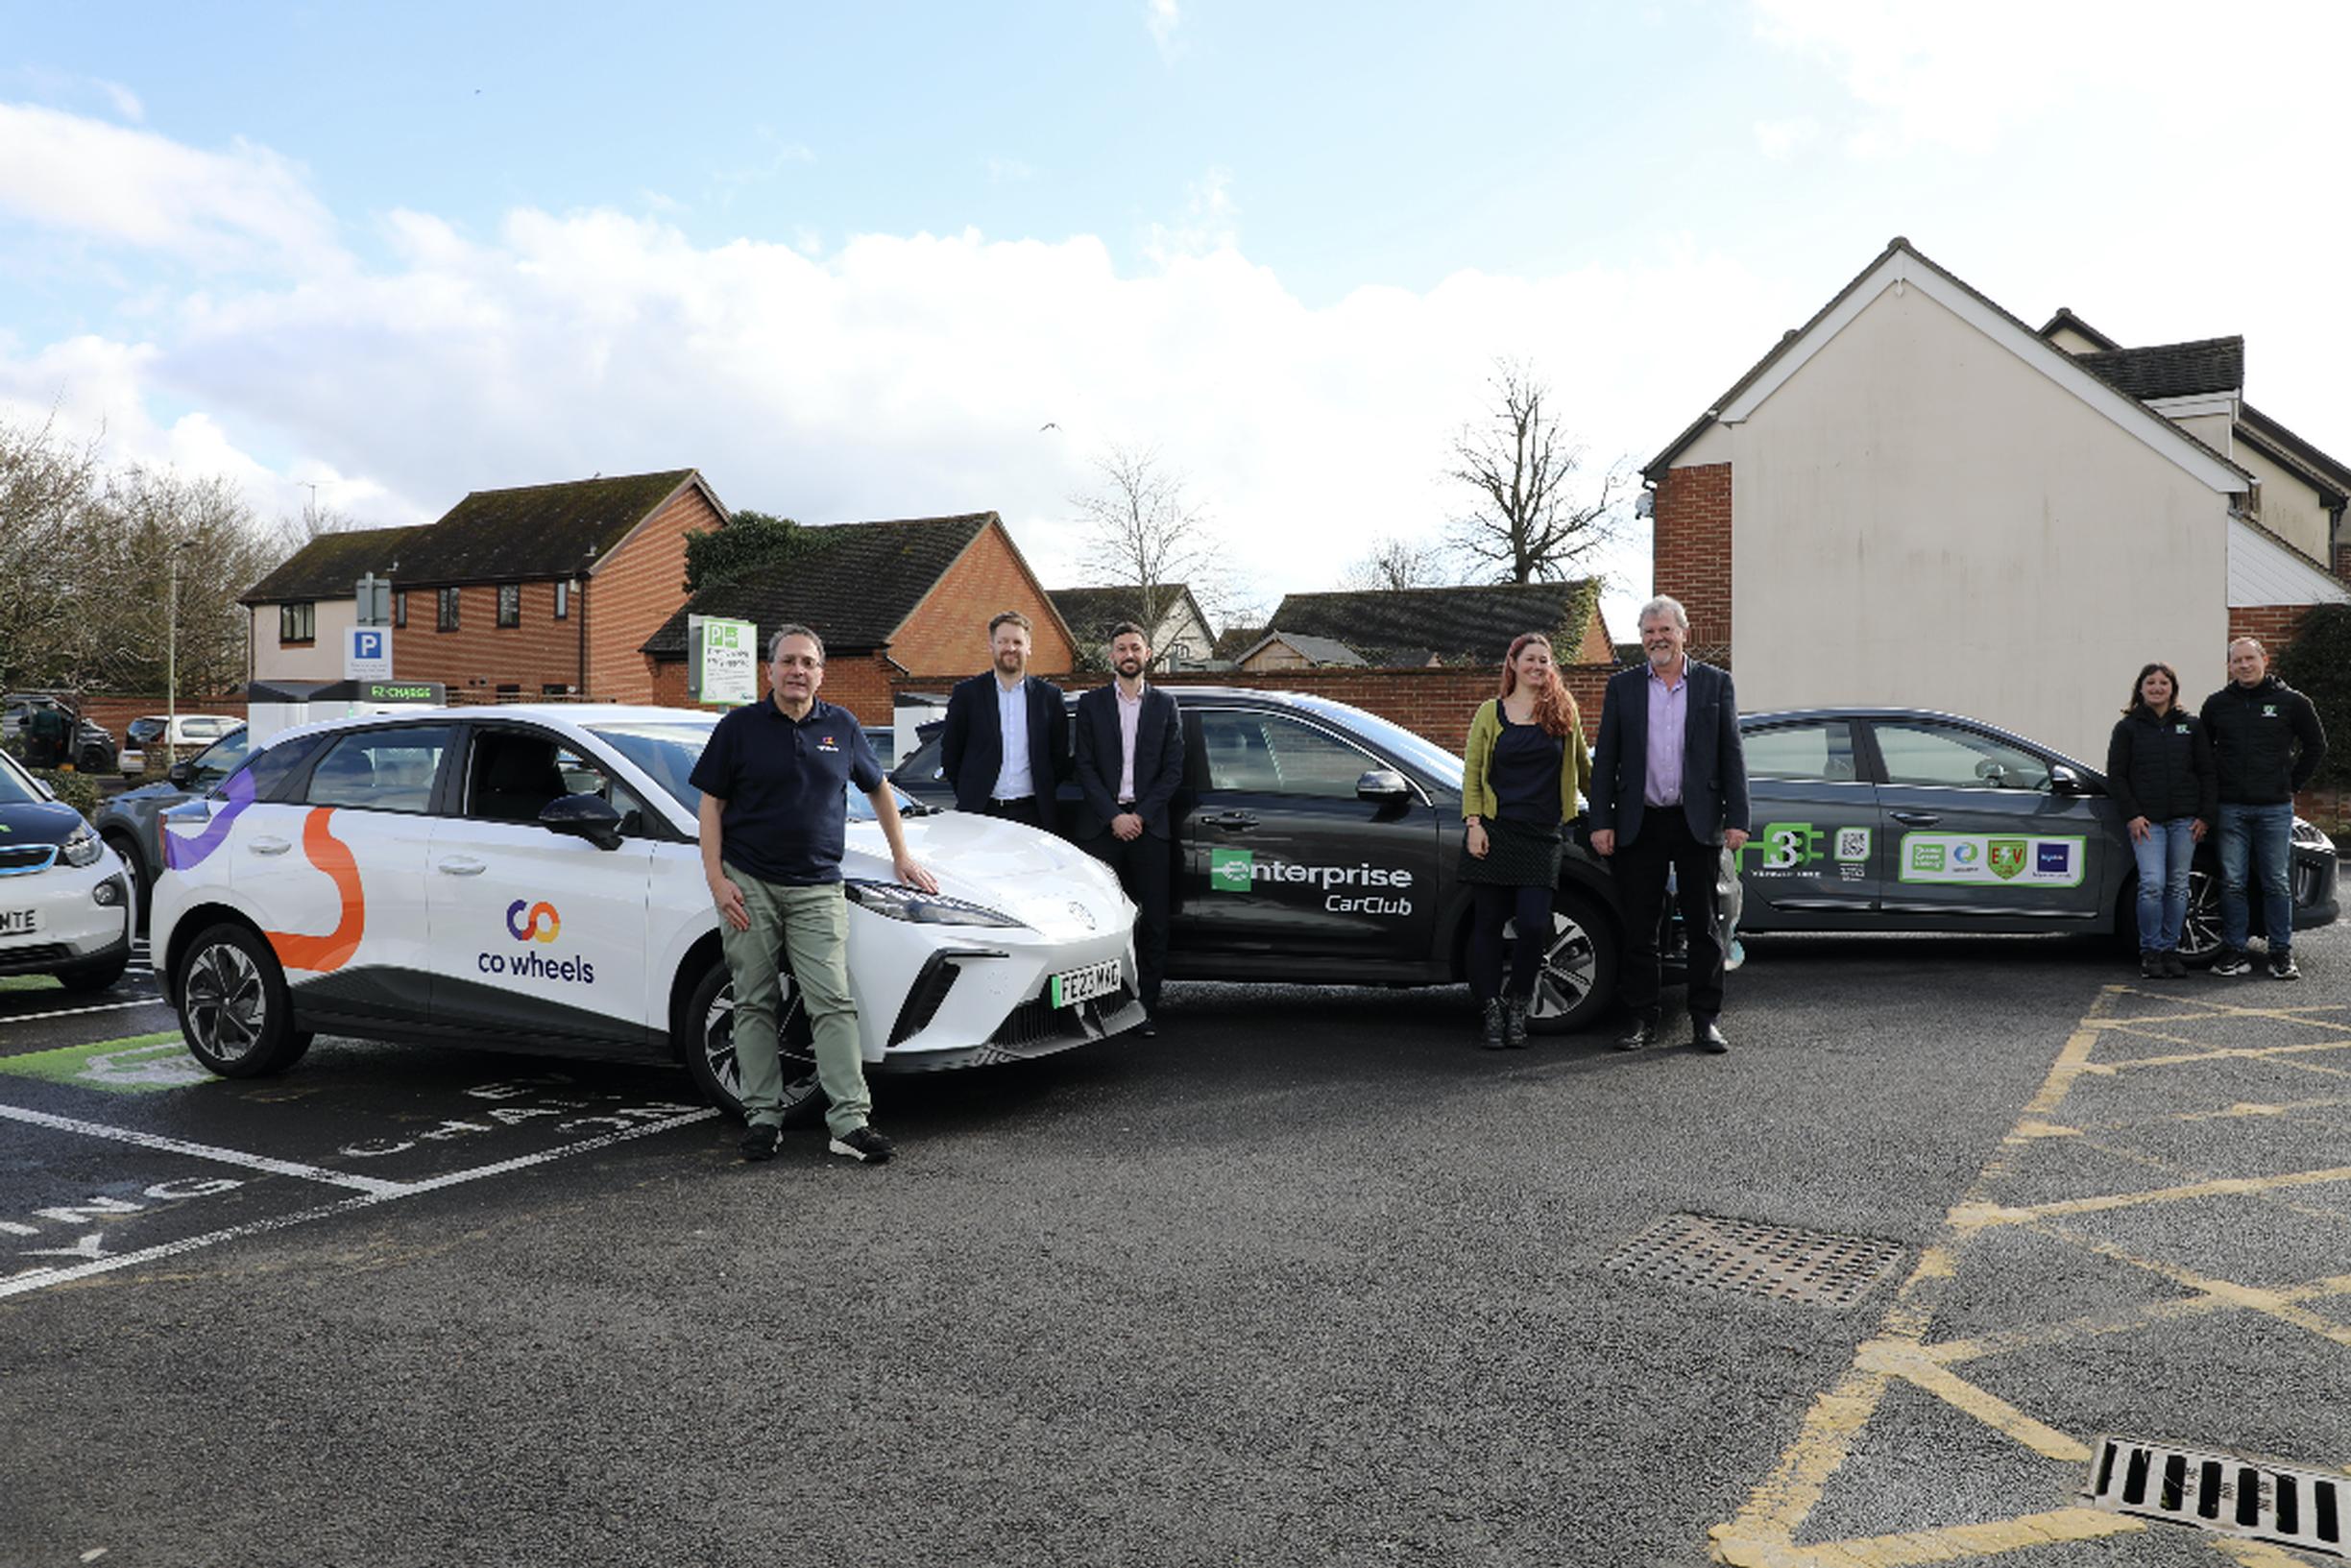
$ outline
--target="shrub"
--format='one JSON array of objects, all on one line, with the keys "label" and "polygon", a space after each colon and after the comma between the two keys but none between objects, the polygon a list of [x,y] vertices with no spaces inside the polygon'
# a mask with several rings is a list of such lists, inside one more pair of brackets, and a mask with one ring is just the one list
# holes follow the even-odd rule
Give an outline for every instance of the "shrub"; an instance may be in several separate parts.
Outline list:
[{"label": "shrub", "polygon": [[2351,605],[2331,604],[2313,607],[2304,617],[2291,642],[2277,656],[2275,667],[2279,677],[2310,697],[2330,740],[2327,758],[2314,783],[2340,786],[2351,785]]}]

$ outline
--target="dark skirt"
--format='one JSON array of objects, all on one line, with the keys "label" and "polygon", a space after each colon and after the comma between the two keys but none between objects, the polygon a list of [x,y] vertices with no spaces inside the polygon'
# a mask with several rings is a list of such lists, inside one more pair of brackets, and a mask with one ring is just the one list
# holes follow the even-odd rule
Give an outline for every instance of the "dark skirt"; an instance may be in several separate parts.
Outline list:
[{"label": "dark skirt", "polygon": [[1507,818],[1497,817],[1485,820],[1490,852],[1483,859],[1467,853],[1466,828],[1458,876],[1466,883],[1521,887],[1557,885],[1563,854],[1563,838],[1558,827],[1546,830]]}]

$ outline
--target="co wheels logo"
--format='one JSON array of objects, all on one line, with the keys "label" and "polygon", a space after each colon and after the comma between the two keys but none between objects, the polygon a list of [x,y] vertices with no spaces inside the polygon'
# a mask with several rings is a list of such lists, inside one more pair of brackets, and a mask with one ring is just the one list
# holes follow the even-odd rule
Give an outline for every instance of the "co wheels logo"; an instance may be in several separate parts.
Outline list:
[{"label": "co wheels logo", "polygon": [[511,935],[519,942],[535,940],[541,943],[552,943],[559,936],[561,929],[560,915],[552,905],[543,901],[535,903],[519,899],[509,905],[506,915],[506,923]]}]

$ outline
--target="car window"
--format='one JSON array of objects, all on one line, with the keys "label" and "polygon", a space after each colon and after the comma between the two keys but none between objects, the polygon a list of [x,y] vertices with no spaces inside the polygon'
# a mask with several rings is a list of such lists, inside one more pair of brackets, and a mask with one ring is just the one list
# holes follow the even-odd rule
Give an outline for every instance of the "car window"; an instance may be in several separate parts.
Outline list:
[{"label": "car window", "polygon": [[1273,792],[1311,797],[1354,799],[1362,772],[1380,764],[1368,754],[1311,726],[1276,713],[1210,710],[1201,714],[1201,737],[1210,789]]},{"label": "car window", "polygon": [[[230,784],[240,777],[250,778],[254,800],[272,800],[282,784],[324,746],[327,736],[313,735],[297,738],[275,741],[249,757],[242,765],[232,765],[223,779],[206,792],[212,799],[224,798]],[[234,743],[241,751],[246,747],[250,732],[241,730],[204,754],[207,757]]]},{"label": "car window", "polygon": [[1854,783],[1858,777],[1850,722],[1842,720],[1783,725],[1743,732],[1742,748],[1750,778]]},{"label": "car window", "polygon": [[2048,787],[2048,766],[2039,758],[2012,744],[1959,726],[1927,722],[1880,721],[1874,728],[1889,784],[1975,789],[2041,790]]},{"label": "car window", "polygon": [[340,736],[313,768],[304,796],[307,805],[421,814],[428,809],[434,779],[448,740],[448,730],[441,726],[404,726],[397,728],[355,732]]},{"label": "car window", "polygon": [[1298,698],[1299,702],[1338,726],[1368,738],[1432,778],[1457,790],[1462,786],[1466,764],[1464,759],[1422,736],[1369,712],[1315,697]]},{"label": "car window", "polygon": [[44,798],[30,775],[25,773],[11,758],[0,756],[0,806],[33,805],[42,802]]},{"label": "car window", "polygon": [[611,777],[602,765],[548,735],[525,731],[487,730],[475,734],[461,797],[461,814],[473,819],[535,824],[548,804],[566,795],[584,794],[603,799],[621,815],[624,834],[642,834],[645,829],[642,803],[625,784]]},{"label": "car window", "polygon": [[200,753],[191,762],[188,786],[192,791],[206,791],[236,769],[244,760],[249,745],[249,731],[239,728]]},{"label": "car window", "polygon": [[943,726],[938,733],[933,733],[897,764],[891,771],[903,771],[909,779],[920,782],[942,782],[943,778],[941,760]]}]

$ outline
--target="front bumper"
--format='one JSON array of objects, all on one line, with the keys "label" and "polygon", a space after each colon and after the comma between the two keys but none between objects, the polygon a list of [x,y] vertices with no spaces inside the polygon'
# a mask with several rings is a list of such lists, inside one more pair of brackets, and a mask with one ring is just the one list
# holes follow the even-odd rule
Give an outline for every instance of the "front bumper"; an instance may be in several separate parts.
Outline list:
[{"label": "front bumper", "polygon": [[2294,929],[2303,929],[2330,925],[2339,918],[2339,858],[2332,849],[2316,850],[2296,842],[2292,849],[2290,868]]},{"label": "front bumper", "polygon": [[[129,946],[132,905],[128,880],[119,861],[110,853],[89,867],[71,868],[61,865],[19,878],[0,878],[0,911],[36,910],[39,920],[38,929],[0,938],[0,975],[47,974],[105,961]],[[114,900],[111,905],[97,904],[94,893],[110,882]]]}]

